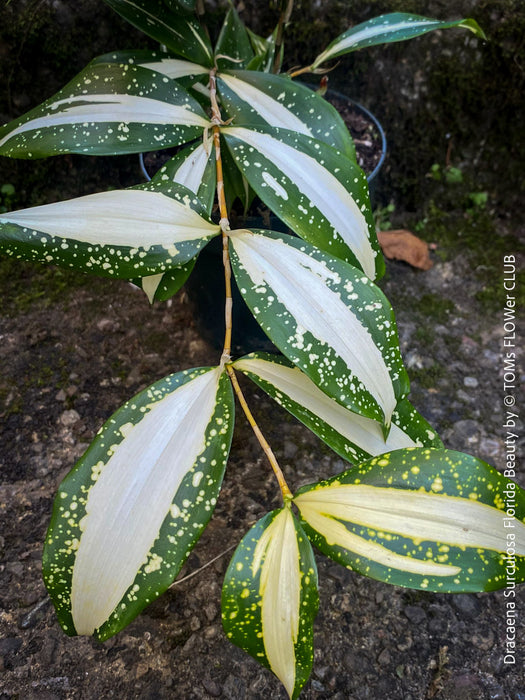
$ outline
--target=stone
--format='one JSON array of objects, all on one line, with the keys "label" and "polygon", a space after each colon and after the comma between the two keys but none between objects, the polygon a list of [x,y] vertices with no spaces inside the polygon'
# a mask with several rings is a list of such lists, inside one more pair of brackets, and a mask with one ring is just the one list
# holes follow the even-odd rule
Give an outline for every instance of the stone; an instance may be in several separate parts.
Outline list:
[{"label": "stone", "polygon": [[469,618],[474,618],[480,613],[480,604],[475,596],[467,594],[454,594],[452,597],[452,606],[463,616]]},{"label": "stone", "polygon": [[407,605],[403,611],[405,615],[412,623],[416,624],[420,624],[424,622],[427,618],[426,612],[419,606],[411,605]]},{"label": "stone", "polygon": [[27,613],[21,617],[18,624],[19,628],[24,630],[29,629],[35,626],[39,620],[43,617],[45,613],[45,609],[50,603],[50,599],[46,597],[41,601]]},{"label": "stone", "polygon": [[246,696],[246,686],[243,680],[231,674],[229,674],[225,682],[222,691],[225,698],[229,700],[245,700]]},{"label": "stone", "polygon": [[73,426],[76,422],[80,420],[80,415],[76,410],[72,409],[68,409],[63,412],[60,417],[60,423],[65,427],[69,427]]},{"label": "stone", "polygon": [[473,673],[461,673],[463,674],[451,677],[445,685],[440,696],[445,700],[472,700],[475,698],[482,698],[484,695],[478,677]]},{"label": "stone", "polygon": [[115,332],[120,328],[119,323],[111,319],[105,318],[98,321],[96,325],[99,331],[106,332]]},{"label": "stone", "polygon": [[390,653],[388,649],[384,649],[379,655],[377,659],[379,665],[384,666],[388,665],[391,661],[391,657]]},{"label": "stone", "polygon": [[479,453],[481,457],[487,458],[491,458],[499,456],[503,448],[502,442],[494,438],[482,437],[479,443]]},{"label": "stone", "polygon": [[222,691],[218,684],[215,681],[207,679],[202,680],[202,684],[207,693],[213,697],[221,697]]},{"label": "stone", "polygon": [[22,645],[23,641],[20,637],[7,637],[3,639],[0,639],[0,657],[2,657],[15,653],[19,650]]},{"label": "stone", "polygon": [[453,437],[455,441],[466,446],[467,445],[476,445],[479,441],[479,433],[480,431],[479,424],[475,421],[471,419],[467,419],[463,420],[460,420],[454,423]]},{"label": "stone", "polygon": [[476,647],[484,651],[489,651],[493,647],[494,643],[494,634],[491,630],[487,630],[484,634],[480,633],[476,633],[471,636],[472,644]]}]

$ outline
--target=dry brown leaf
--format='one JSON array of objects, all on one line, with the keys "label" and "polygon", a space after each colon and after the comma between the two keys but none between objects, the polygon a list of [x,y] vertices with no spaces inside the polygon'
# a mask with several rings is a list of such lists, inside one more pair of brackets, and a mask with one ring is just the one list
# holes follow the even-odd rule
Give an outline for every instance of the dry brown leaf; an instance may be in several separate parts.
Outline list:
[{"label": "dry brown leaf", "polygon": [[377,232],[378,240],[385,256],[389,259],[401,260],[419,269],[426,270],[430,269],[433,265],[433,261],[429,257],[429,245],[407,230],[392,230],[394,231]]}]

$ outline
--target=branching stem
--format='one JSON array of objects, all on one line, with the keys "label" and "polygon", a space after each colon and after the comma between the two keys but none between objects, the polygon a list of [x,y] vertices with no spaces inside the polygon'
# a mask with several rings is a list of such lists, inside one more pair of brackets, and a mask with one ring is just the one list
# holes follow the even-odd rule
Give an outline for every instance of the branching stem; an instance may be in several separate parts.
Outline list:
[{"label": "branching stem", "polygon": [[293,78],[306,73],[313,73],[312,66],[307,66],[305,67],[301,68],[293,71],[289,73],[290,77]]},{"label": "branching stem", "polygon": [[231,354],[232,322],[232,292],[231,281],[232,275],[228,244],[228,234],[230,230],[227,207],[224,190],[224,181],[221,155],[220,134],[220,126],[222,119],[216,96],[216,82],[215,69],[210,72],[210,96],[212,109],[213,139],[216,159],[217,193],[220,215],[220,224],[223,248],[223,261],[225,280],[225,333],[221,364],[229,361]]},{"label": "branching stem", "polygon": [[226,368],[236,395],[249,423],[270,463],[279,484],[283,498],[285,502],[291,500],[293,496],[285,480],[283,473],[272,450],[255,420],[248,406],[239,384],[232,365],[227,365]]},{"label": "branching stem", "polygon": [[232,276],[228,245],[230,228],[227,207],[224,190],[224,184],[220,142],[220,126],[223,122],[217,100],[216,89],[215,69],[210,72],[210,96],[212,111],[213,138],[216,157],[217,193],[220,215],[220,226],[222,234],[223,250],[223,260],[225,279],[225,335],[221,363],[225,368],[230,378],[234,390],[251,427],[268,459],[278,481],[284,501],[289,501],[293,495],[288,486],[275,456],[253,416],[248,406],[235,374],[233,367],[229,364],[231,357],[232,313]]}]

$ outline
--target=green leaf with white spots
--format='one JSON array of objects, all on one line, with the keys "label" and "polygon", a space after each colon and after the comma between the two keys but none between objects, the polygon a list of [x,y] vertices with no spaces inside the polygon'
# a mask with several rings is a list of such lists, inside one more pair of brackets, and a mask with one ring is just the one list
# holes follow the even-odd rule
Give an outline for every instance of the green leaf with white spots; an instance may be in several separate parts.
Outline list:
[{"label": "green leaf with white spots", "polygon": [[248,28],[247,31],[252,46],[255,53],[255,57],[247,67],[251,70],[261,70],[267,73],[271,71],[275,60],[276,40],[277,29],[275,29],[269,37],[265,38],[255,33]]},{"label": "green leaf with white spots", "polygon": [[137,65],[162,74],[172,79],[177,80],[192,79],[196,77],[208,74],[210,69],[204,66],[186,60],[173,58],[164,52],[145,50],[126,50],[112,52],[99,56],[91,61],[90,66],[106,63],[128,64]]},{"label": "green leaf with white spots", "polygon": [[231,211],[237,198],[242,205],[242,212],[243,216],[247,216],[251,205],[256,195],[250,187],[248,182],[237,167],[235,162],[227,148],[221,148],[224,184],[224,190],[228,211]]},{"label": "green leaf with white spots", "polygon": [[391,430],[386,440],[378,422],[352,412],[325,394],[299,368],[295,367],[284,358],[264,353],[253,353],[234,362],[234,367],[245,374],[282,406],[303,423],[344,459],[355,463],[388,451],[417,446],[442,447],[441,441],[434,430],[406,399],[399,402],[392,416]]},{"label": "green leaf with white spots", "polygon": [[430,591],[449,592],[465,592],[493,590],[506,586],[509,561],[515,582],[525,581],[525,491],[484,462],[469,455],[449,450],[414,448],[400,450],[376,457],[351,470],[319,483],[301,488],[293,498],[309,538],[326,556],[364,575],[392,584]]},{"label": "green leaf with white spots", "polygon": [[222,595],[222,610],[223,626],[228,638],[275,674],[284,685],[290,698],[297,698],[311,671],[313,659],[313,624],[318,608],[317,571],[311,546],[288,506],[268,514],[252,527],[237,548],[225,576]]},{"label": "green leaf with white spots", "polygon": [[414,14],[400,13],[392,13],[379,16],[350,28],[334,40],[314,61],[311,68],[316,69],[324,62],[353,51],[375,45],[401,41],[417,37],[435,30],[457,27],[467,29],[482,39],[487,37],[474,19],[464,19],[450,22],[433,19]]},{"label": "green leaf with white spots", "polygon": [[200,368],[168,376],[137,395],[118,410],[103,427],[88,450],[60,486],[45,544],[43,563],[44,580],[63,628],[69,634],[93,635],[103,641],[121,630],[148,604],[166,590],[177,574],[210,518],[220,489],[232,435],[234,404],[230,381],[220,368]]},{"label": "green leaf with white spots", "polygon": [[216,44],[215,53],[218,69],[226,69],[234,67],[243,68],[254,58],[254,52],[247,31],[238,14],[232,6],[227,13]]},{"label": "green leaf with white spots", "polygon": [[355,162],[356,158],[354,143],[341,117],[335,108],[321,96],[307,87],[294,82],[287,76],[262,73],[253,71],[232,71],[225,73],[219,73],[217,81],[222,103],[229,117],[233,117],[234,126],[247,126],[255,124],[267,124],[273,127],[288,129],[323,142],[339,150]]},{"label": "green leaf with white spots", "polygon": [[193,16],[170,7],[162,0],[104,0],[108,5],[131,24],[175,53],[191,61],[213,67],[213,54],[210,42],[203,28]]},{"label": "green leaf with white spots", "polygon": [[53,97],[16,120],[0,128],[0,155],[30,159],[66,153],[77,153],[93,155],[107,155],[142,152],[179,145],[201,136],[209,125],[209,119],[196,100],[187,93],[185,89],[166,76],[136,65],[109,63],[90,65]]},{"label": "green leaf with white spots", "polygon": [[[183,148],[161,168],[152,181],[154,185],[158,184],[160,188],[165,188],[167,183],[177,183],[183,185],[196,194],[198,199],[203,205],[208,217],[211,213],[215,197],[216,177],[216,168],[212,141],[211,137],[203,142],[196,142]],[[132,281],[144,290],[151,304],[155,301],[164,301],[175,295],[189,278],[196,261],[195,257],[187,263],[179,267]]]},{"label": "green leaf with white spots", "polygon": [[289,226],[292,231],[322,250],[359,267],[372,279],[382,276],[384,269],[384,261],[378,243],[370,203],[366,178],[360,168],[347,157],[319,140],[286,129],[258,126],[249,127],[224,127],[221,132],[239,168],[257,194],[272,211]]},{"label": "green leaf with white spots", "polygon": [[211,238],[219,233],[219,227],[209,222],[201,204],[191,191],[176,183],[167,184],[154,179],[149,183],[134,188],[104,192],[56,203],[0,214],[0,252],[16,258],[37,262],[45,262],[105,276],[129,279],[157,274],[185,264],[192,259]]},{"label": "green leaf with white spots", "polygon": [[408,394],[409,383],[401,358],[394,315],[390,306],[380,289],[356,268],[319,250],[307,243],[291,236],[268,231],[235,230],[230,235],[231,260],[237,283],[243,297],[262,328],[283,354],[307,374],[317,387],[351,411],[380,422],[387,433],[396,404]]},{"label": "green leaf with white spots", "polygon": [[[216,178],[216,168],[212,139],[210,136],[206,141],[193,143],[183,148],[163,166],[159,170],[152,180],[150,186],[158,186],[162,192],[170,183],[176,183],[182,185],[195,194],[209,217],[212,210],[215,196]],[[172,269],[142,278],[131,280],[138,286],[142,288],[151,304],[155,301],[164,301],[175,295],[185,283],[192,271],[195,263],[195,257],[187,263]]]},{"label": "green leaf with white spots", "polygon": [[151,305],[155,301],[165,301],[175,295],[185,283],[189,277],[195,265],[196,257],[181,267],[171,269],[166,272],[130,280],[144,291]]},{"label": "green leaf with white spots", "polygon": [[216,181],[216,162],[212,136],[205,140],[197,141],[183,148],[160,169],[153,179],[163,186],[167,183],[178,183],[186,187],[198,197],[199,201],[203,204],[208,216],[211,214],[215,197]]},{"label": "green leaf with white spots", "polygon": [[270,45],[275,42],[272,42],[273,34],[268,38],[266,38],[253,32],[249,27],[246,27],[247,33],[249,37],[255,56],[261,57],[266,55]]},{"label": "green leaf with white spots", "polygon": [[164,3],[173,10],[177,10],[181,9],[189,12],[195,10],[196,0],[164,0]]}]

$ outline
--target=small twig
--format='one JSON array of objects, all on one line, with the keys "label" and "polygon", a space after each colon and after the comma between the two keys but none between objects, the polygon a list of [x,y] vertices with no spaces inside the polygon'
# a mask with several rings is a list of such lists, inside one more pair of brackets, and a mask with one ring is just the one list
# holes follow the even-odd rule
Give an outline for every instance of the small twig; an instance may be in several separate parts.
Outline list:
[{"label": "small twig", "polygon": [[445,164],[446,168],[450,168],[451,155],[453,144],[452,139],[449,139],[445,160]]},{"label": "small twig", "polygon": [[292,78],[301,75],[305,73],[310,73],[316,75],[324,75],[334,70],[339,64],[339,61],[335,65],[328,68],[313,68],[311,65],[301,68],[294,67],[288,71],[288,75]]},{"label": "small twig", "polygon": [[237,544],[234,544],[229,547],[210,560],[200,567],[189,574],[173,582],[169,587],[170,589],[186,581],[199,573],[229,552],[237,546]]},{"label": "small twig", "polygon": [[312,69],[311,65],[298,69],[292,70],[289,74],[291,78],[294,78],[298,76],[309,72],[313,72]]}]

